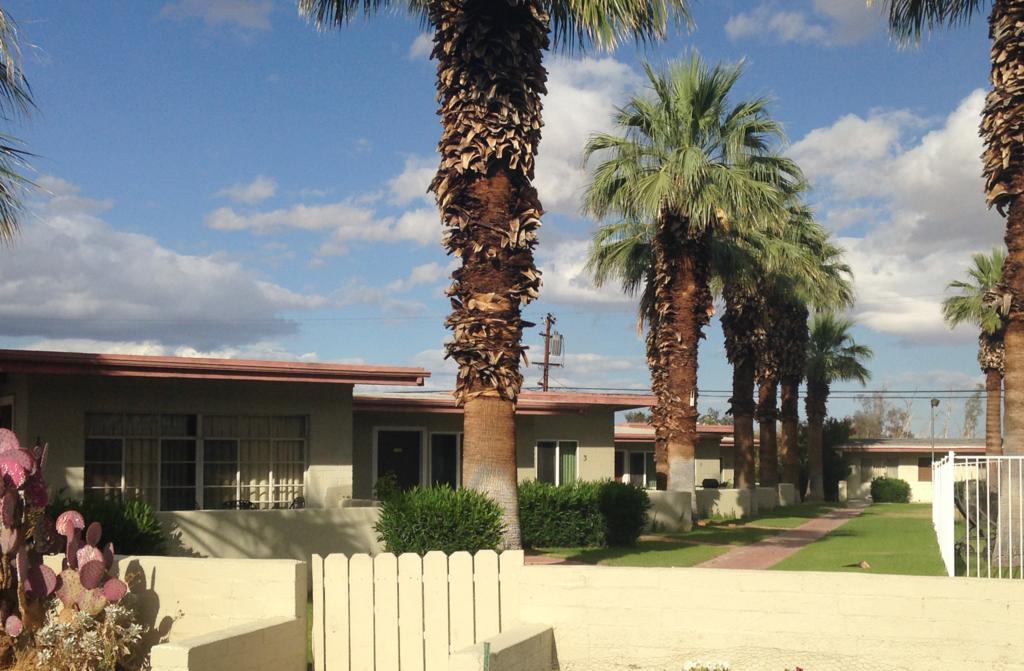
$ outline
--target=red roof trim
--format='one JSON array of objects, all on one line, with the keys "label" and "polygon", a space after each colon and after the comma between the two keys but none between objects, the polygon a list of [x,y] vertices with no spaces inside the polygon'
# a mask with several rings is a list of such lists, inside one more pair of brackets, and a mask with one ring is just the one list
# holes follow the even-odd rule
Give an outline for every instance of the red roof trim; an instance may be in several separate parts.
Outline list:
[{"label": "red roof trim", "polygon": [[[643,394],[613,394],[525,391],[520,393],[516,414],[527,415],[557,415],[575,412],[580,413],[592,407],[603,407],[615,411],[649,407],[655,403],[654,396]],[[462,412],[448,392],[434,394],[356,395],[353,400],[354,412],[426,412],[448,414],[457,414]]]},{"label": "red roof trim", "polygon": [[421,368],[350,364],[314,363],[234,359],[199,358],[14,350],[0,350],[0,371],[20,373],[95,375],[117,377],[139,377],[301,382],[345,384],[371,384],[411,386],[422,385],[431,372]]},{"label": "red roof trim", "polygon": [[957,454],[986,454],[984,445],[977,446],[971,445],[958,445],[954,446],[944,445],[937,445],[933,451],[931,445],[878,445],[866,446],[848,445],[840,446],[838,450],[849,453],[914,453],[929,454],[933,452],[941,457],[951,451]]}]

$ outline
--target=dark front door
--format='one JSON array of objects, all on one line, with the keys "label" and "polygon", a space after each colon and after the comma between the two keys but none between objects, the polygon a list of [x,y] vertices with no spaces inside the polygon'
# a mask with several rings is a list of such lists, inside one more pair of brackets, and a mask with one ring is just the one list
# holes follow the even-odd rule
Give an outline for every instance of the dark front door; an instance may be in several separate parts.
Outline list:
[{"label": "dark front door", "polygon": [[421,435],[419,431],[397,430],[382,430],[377,433],[377,477],[381,478],[389,474],[394,476],[399,487],[404,491],[420,484],[421,458]]}]

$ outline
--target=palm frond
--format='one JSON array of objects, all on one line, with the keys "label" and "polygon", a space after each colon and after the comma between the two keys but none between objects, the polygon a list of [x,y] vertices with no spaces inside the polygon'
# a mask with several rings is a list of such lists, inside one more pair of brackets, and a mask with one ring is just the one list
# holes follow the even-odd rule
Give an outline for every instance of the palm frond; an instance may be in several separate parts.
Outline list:
[{"label": "palm frond", "polygon": [[550,15],[553,43],[556,48],[570,52],[591,45],[603,50],[613,50],[624,41],[633,40],[640,43],[647,43],[663,39],[672,26],[693,27],[693,21],[688,0],[547,0],[546,4]]},{"label": "palm frond", "polygon": [[[924,33],[944,26],[953,26],[968,22],[986,6],[991,4],[992,0],[883,0],[882,5],[886,10],[890,32],[899,40],[906,43],[919,41]],[[874,1],[868,0],[868,5],[872,6]]]},{"label": "palm frond", "polygon": [[392,9],[396,11],[404,10],[426,22],[428,7],[428,0],[406,0],[402,3],[395,0],[299,0],[298,5],[299,15],[315,23],[318,29],[344,26],[358,16],[369,16],[383,10]]}]

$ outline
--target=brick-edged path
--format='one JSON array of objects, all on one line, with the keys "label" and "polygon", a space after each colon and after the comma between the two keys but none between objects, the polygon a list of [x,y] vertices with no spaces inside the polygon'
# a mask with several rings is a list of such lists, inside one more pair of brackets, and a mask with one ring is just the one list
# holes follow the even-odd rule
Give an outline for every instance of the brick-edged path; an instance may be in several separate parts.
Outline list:
[{"label": "brick-edged path", "polygon": [[809,544],[819,539],[861,513],[865,506],[854,503],[845,508],[838,508],[813,519],[795,528],[745,546],[736,547],[717,557],[696,566],[708,568],[747,569],[767,569],[787,558]]}]

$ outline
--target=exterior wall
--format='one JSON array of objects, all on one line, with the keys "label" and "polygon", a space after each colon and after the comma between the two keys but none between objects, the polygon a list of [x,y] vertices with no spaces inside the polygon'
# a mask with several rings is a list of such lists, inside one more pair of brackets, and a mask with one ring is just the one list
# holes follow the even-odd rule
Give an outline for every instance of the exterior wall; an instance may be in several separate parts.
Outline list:
[{"label": "exterior wall", "polygon": [[[516,419],[517,441],[517,466],[519,481],[535,479],[535,447],[538,440],[557,439],[578,441],[577,464],[578,476],[585,480],[612,478],[614,474],[614,412],[606,409],[593,409],[581,414],[549,415],[518,415]],[[356,412],[354,416],[353,453],[354,499],[372,499],[373,490],[374,428],[416,429],[423,432],[424,446],[430,433],[462,433],[463,417],[461,413],[397,412]]]},{"label": "exterior wall", "polygon": [[308,507],[334,506],[339,499],[351,496],[352,484],[352,385],[328,384],[52,375],[10,375],[8,382],[16,391],[16,431],[24,441],[47,441],[50,447],[46,472],[47,481],[54,490],[66,488],[71,496],[81,496],[83,489],[85,416],[86,412],[163,412],[168,413],[281,414],[304,415],[309,418],[305,494]]},{"label": "exterior wall", "polygon": [[[118,557],[112,571],[126,581],[137,600],[140,619],[167,635],[168,642],[153,647],[151,657],[154,671],[215,671],[238,668],[256,671],[304,671],[306,667],[306,635],[307,571],[304,563],[292,561],[260,561],[229,559],[194,559],[163,557]],[[46,563],[57,571],[60,567],[61,554],[46,557]]]},{"label": "exterior wall", "polygon": [[[847,496],[851,499],[867,499],[870,495],[870,477],[862,473],[862,458],[871,458],[875,463],[874,474],[885,473],[885,459],[895,456],[898,460],[897,477],[906,481],[911,486],[911,501],[921,503],[929,503],[932,499],[932,482],[918,480],[918,458],[930,455],[920,453],[902,454],[896,454],[874,453],[870,455],[854,452],[851,455],[851,474],[847,479]],[[941,457],[942,453],[936,452],[937,458]]]},{"label": "exterior wall", "polygon": [[377,507],[347,507],[330,509],[283,510],[220,510],[171,512],[157,513],[171,541],[169,552],[177,556],[260,559],[294,559],[309,563],[313,554],[325,555],[335,553],[351,554],[360,553],[376,554],[382,550],[373,527],[380,513]]},{"label": "exterior wall", "polygon": [[572,566],[524,566],[521,572],[521,621],[553,625],[559,666],[564,669],[645,668],[681,669],[687,661],[724,661],[735,671],[794,668],[943,670],[954,669],[1024,670],[1024,644],[1019,634],[1024,626],[1024,584],[1019,581],[804,572]]},{"label": "exterior wall", "polygon": [[[696,481],[698,485],[706,478],[719,480],[720,482],[732,480],[732,468],[731,449],[722,449],[719,436],[712,438],[703,438],[699,440],[695,455],[695,469]],[[630,442],[616,443],[616,449],[628,452],[633,451],[654,451],[654,442]]]},{"label": "exterior wall", "polygon": [[653,531],[674,533],[679,532],[689,532],[693,526],[692,510],[693,506],[689,492],[661,491],[650,491],[649,496],[651,507],[648,513],[648,528]]}]

